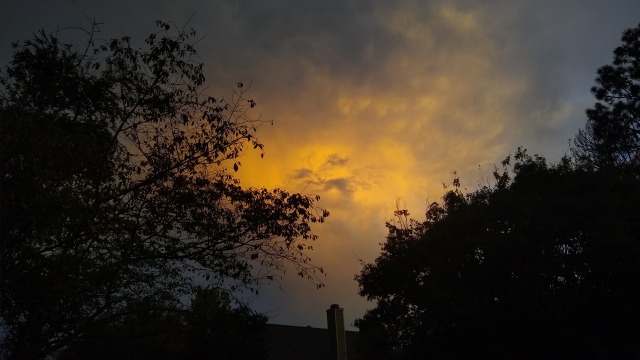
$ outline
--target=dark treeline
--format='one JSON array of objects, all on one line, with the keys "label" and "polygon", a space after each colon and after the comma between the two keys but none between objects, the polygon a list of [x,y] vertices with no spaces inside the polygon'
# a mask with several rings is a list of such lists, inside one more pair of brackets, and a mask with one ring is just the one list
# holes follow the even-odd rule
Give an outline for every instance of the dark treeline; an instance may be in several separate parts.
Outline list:
[{"label": "dark treeline", "polygon": [[426,211],[426,220],[421,222],[409,219],[407,210],[397,211],[397,221],[386,224],[389,232],[381,254],[373,263],[367,264],[356,278],[360,285],[360,294],[378,303],[355,323],[360,329],[362,347],[370,359],[640,359],[640,210],[640,37],[640,27],[625,31],[621,46],[615,49],[613,63],[599,69],[593,92],[597,103],[586,111],[587,125],[576,136],[571,153],[556,163],[550,163],[540,156],[531,156],[523,149],[508,157],[495,170],[492,183],[471,192],[462,192],[458,178],[440,202],[431,204]]},{"label": "dark treeline", "polygon": [[169,311],[165,308],[156,308],[151,304],[145,304],[141,309],[133,309],[132,316],[121,317],[116,321],[108,321],[97,323],[65,350],[59,352],[56,357],[61,360],[108,359],[147,359],[162,360],[185,359],[268,359],[268,349],[264,334],[267,318],[253,312],[245,306],[233,307],[228,293],[214,289],[199,289],[189,308]]}]

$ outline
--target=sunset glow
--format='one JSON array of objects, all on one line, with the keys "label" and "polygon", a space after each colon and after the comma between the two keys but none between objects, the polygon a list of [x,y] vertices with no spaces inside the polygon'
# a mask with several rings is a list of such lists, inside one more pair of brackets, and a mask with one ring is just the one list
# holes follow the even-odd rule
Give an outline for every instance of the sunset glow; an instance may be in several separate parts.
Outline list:
[{"label": "sunset glow", "polygon": [[36,29],[87,25],[83,12],[104,22],[102,37],[130,35],[141,44],[158,18],[183,24],[194,14],[187,26],[195,28],[202,37],[196,46],[208,76],[209,92],[214,96],[229,95],[237,80],[252,84],[248,95],[259,104],[250,115],[275,122],[259,128],[258,134],[265,147],[264,160],[257,151],[248,151],[237,174],[245,186],[283,189],[322,197],[317,206],[329,210],[331,217],[315,229],[320,237],[309,256],[327,271],[322,290],[288,272],[279,286],[266,287],[250,304],[270,316],[273,323],[325,327],[324,309],[339,302],[350,325],[370,305],[357,295],[357,285],[353,278],[361,269],[360,259],[373,262],[386,235],[385,222],[392,220],[395,207],[406,208],[416,219],[422,219],[427,204],[438,199],[457,171],[465,188],[473,189],[486,180],[495,165],[520,145],[555,162],[569,149],[568,141],[584,123],[584,110],[593,101],[589,93],[598,66],[608,63],[623,30],[637,24],[640,4],[632,0],[609,3],[597,1],[531,1],[402,1],[169,1],[111,2],[58,0],[51,3],[28,1],[0,5],[0,61],[8,62],[10,41],[27,39]]}]

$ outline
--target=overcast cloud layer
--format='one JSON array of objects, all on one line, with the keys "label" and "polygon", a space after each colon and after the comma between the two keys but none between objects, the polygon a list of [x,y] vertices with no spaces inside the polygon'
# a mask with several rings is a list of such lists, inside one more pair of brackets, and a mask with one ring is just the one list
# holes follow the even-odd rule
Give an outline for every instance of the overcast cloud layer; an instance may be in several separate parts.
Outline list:
[{"label": "overcast cloud layer", "polygon": [[640,1],[553,1],[385,1],[381,0],[263,1],[129,1],[3,1],[0,5],[0,60],[4,65],[10,57],[9,42],[26,38],[37,29],[89,25],[87,17],[103,21],[102,36],[130,35],[139,42],[154,29],[154,20],[161,19],[193,27],[204,36],[197,46],[213,96],[226,95],[237,81],[252,82],[251,93],[263,119],[274,119],[275,125],[260,128],[260,136],[266,146],[265,160],[250,152],[243,160],[239,175],[247,186],[283,187],[291,191],[322,195],[320,205],[332,212],[328,222],[316,230],[320,236],[311,258],[328,271],[325,288],[318,290],[311,284],[293,277],[283,279],[282,288],[268,286],[252,303],[255,309],[268,313],[274,323],[325,327],[324,309],[334,302],[344,306],[349,323],[373,305],[358,297],[354,275],[361,269],[358,259],[373,261],[386,234],[384,222],[391,219],[396,205],[407,208],[417,218],[422,219],[426,203],[439,199],[443,183],[451,182],[453,170],[462,175],[463,185],[471,190],[492,171],[492,166],[521,145],[554,161],[569,150],[568,141],[585,122],[584,109],[594,102],[589,92],[598,67],[610,62],[623,30],[640,23]]}]

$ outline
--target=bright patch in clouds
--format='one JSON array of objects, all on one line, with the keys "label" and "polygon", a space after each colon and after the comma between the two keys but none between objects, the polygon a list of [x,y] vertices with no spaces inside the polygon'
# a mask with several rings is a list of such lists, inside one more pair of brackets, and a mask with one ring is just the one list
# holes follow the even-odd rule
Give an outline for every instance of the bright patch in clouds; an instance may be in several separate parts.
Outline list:
[{"label": "bright patch in clouds", "polygon": [[197,45],[212,95],[227,94],[237,81],[253,84],[249,96],[259,103],[253,114],[276,124],[259,128],[259,136],[265,145],[265,159],[248,150],[238,174],[245,185],[255,187],[283,187],[289,191],[322,196],[319,205],[331,211],[331,218],[316,229],[320,237],[310,257],[328,271],[325,288],[317,291],[311,284],[287,275],[282,290],[267,287],[252,305],[273,317],[272,322],[324,327],[324,308],[336,302],[345,308],[348,322],[361,315],[368,304],[357,296],[357,285],[352,277],[361,269],[358,259],[374,260],[386,235],[385,221],[391,220],[397,204],[407,207],[414,217],[421,218],[428,202],[437,200],[442,193],[442,183],[450,183],[453,170],[462,176],[463,185],[472,189],[501,160],[520,144],[555,161],[568,149],[567,142],[584,123],[584,109],[592,102],[589,92],[598,66],[608,63],[624,29],[637,25],[640,4],[636,0],[603,1],[427,1],[337,0],[315,1],[170,1],[110,2],[57,0],[48,5],[17,1],[0,9],[1,54],[9,54],[9,42],[27,38],[36,30],[87,24],[83,12],[104,22],[105,37],[127,34],[140,40],[153,30],[153,21],[159,18],[181,24],[195,12],[190,25],[204,35]]}]

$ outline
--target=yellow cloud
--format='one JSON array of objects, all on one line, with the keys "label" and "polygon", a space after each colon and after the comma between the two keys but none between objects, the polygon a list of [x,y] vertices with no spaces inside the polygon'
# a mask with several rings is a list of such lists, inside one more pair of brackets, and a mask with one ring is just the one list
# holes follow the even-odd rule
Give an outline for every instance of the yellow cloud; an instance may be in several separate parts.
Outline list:
[{"label": "yellow cloud", "polygon": [[360,111],[370,106],[374,101],[370,98],[359,96],[352,97],[344,96],[340,96],[337,101],[337,105],[343,115],[348,115],[355,111]]},{"label": "yellow cloud", "polygon": [[453,28],[464,33],[468,33],[482,29],[474,14],[470,12],[465,12],[448,4],[446,4],[439,9],[440,18],[449,25]]},{"label": "yellow cloud", "polygon": [[[471,187],[482,178],[477,166],[492,163],[497,161],[508,152],[506,134],[509,122],[515,113],[513,106],[527,89],[527,79],[508,77],[498,65],[496,46],[483,30],[483,25],[477,17],[458,8],[443,6],[431,9],[431,21],[425,21],[421,12],[409,6],[393,11],[384,19],[380,13],[378,20],[404,41],[383,59],[378,59],[374,73],[356,77],[345,77],[331,71],[330,64],[318,64],[303,58],[291,63],[285,53],[280,60],[301,72],[300,83],[295,84],[295,92],[261,90],[255,97],[260,100],[260,110],[274,118],[275,126],[261,129],[267,152],[263,161],[255,154],[242,159],[243,166],[238,174],[244,182],[254,186],[283,187],[287,190],[322,196],[318,206],[328,209],[332,214],[326,223],[314,228],[320,238],[311,254],[313,261],[329,270],[328,287],[354,290],[352,275],[360,269],[357,258],[373,261],[386,234],[385,221],[392,220],[396,205],[407,208],[415,218],[422,218],[428,202],[439,200],[443,191],[442,183],[451,183],[454,169],[463,177],[463,186]],[[264,63],[277,67],[260,72],[272,76],[263,79],[267,87],[287,76],[288,67],[278,67],[279,61],[269,60]],[[294,289],[308,286],[291,279]],[[436,35],[454,33],[445,41]]]}]

